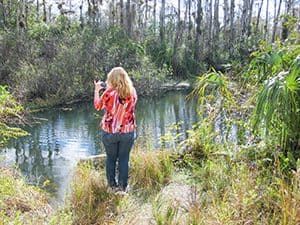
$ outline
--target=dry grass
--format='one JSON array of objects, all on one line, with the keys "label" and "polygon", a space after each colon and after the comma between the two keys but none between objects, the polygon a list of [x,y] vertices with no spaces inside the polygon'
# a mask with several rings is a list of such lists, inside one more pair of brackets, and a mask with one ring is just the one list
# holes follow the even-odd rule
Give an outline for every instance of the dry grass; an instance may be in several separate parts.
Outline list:
[{"label": "dry grass", "polygon": [[91,165],[87,163],[88,164],[82,164],[78,166],[74,177],[74,181],[72,187],[72,191],[70,199],[70,207],[72,212],[73,218],[73,224],[89,225],[92,224],[109,224],[113,223],[113,218],[116,213],[121,197],[113,193],[108,193],[107,186],[105,176],[101,171],[97,171],[93,169]]},{"label": "dry grass", "polygon": [[[98,224],[141,225],[155,224],[174,225],[205,225],[213,224],[228,225],[262,225],[267,224],[290,225],[300,225],[300,169],[293,172],[291,178],[287,179],[278,171],[272,171],[258,167],[250,167],[248,163],[242,160],[226,160],[221,156],[205,161],[193,170],[192,174],[174,173],[169,152],[163,151],[142,152],[136,151],[131,154],[131,174],[130,181],[133,189],[126,197],[107,192],[104,169],[96,169],[89,163],[84,163],[78,166],[75,175],[69,202],[62,210],[58,211],[50,218],[51,211],[47,204],[47,199],[38,189],[26,186],[19,174],[11,170],[1,168],[0,173],[0,208],[0,224],[18,224],[83,225]],[[147,195],[143,195],[146,191]]]},{"label": "dry grass", "polygon": [[48,196],[43,192],[39,189],[35,187],[27,185],[25,181],[21,176],[18,171],[11,168],[0,166],[0,224],[44,224],[49,218],[53,210],[48,203]]},{"label": "dry grass", "polygon": [[171,159],[170,160],[171,153],[167,151],[156,151],[148,151],[144,152],[140,151],[136,151],[132,153],[130,163],[131,167],[130,170],[130,183],[134,189],[142,190],[148,192],[156,191],[160,189],[164,185],[170,181],[173,170],[173,165]]},{"label": "dry grass", "polygon": [[[299,178],[300,170],[294,173],[291,183],[287,183],[283,176],[273,177],[265,171],[261,171],[250,169],[245,162],[233,163],[231,169],[226,171],[223,166],[221,161],[217,162],[220,168],[219,172],[211,173],[210,178],[207,178],[198,184],[198,190],[196,194],[200,196],[201,201],[196,201],[189,207],[188,212],[190,220],[189,224],[230,224],[234,225],[245,224],[259,224],[263,225],[268,224],[293,225],[300,224],[300,197]],[[221,187],[216,183],[223,179],[227,181],[227,184]],[[207,187],[206,183],[210,183],[209,188],[204,191],[203,187]],[[209,169],[205,168],[206,172]]]}]

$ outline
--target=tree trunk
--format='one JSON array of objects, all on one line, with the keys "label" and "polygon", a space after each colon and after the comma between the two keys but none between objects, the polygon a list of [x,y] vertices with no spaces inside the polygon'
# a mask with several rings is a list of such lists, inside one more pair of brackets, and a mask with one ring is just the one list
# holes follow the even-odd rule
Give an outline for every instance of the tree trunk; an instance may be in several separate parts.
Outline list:
[{"label": "tree trunk", "polygon": [[213,37],[213,50],[212,48],[213,53],[213,57],[214,61],[217,55],[218,55],[219,43],[220,23],[219,25],[219,0],[215,0],[214,7],[214,17],[213,22],[214,20],[213,24],[214,22],[213,30],[214,28]]},{"label": "tree trunk", "polygon": [[123,12],[124,8],[123,10],[124,7],[123,0],[120,0],[120,27],[124,28],[124,17]]},{"label": "tree trunk", "polygon": [[136,10],[137,12],[136,6],[135,4],[131,4],[131,8],[130,12],[131,10],[130,22],[131,20],[130,25],[130,35],[133,36],[134,32],[134,26],[136,23],[135,24],[136,18],[136,14],[137,14]]},{"label": "tree trunk", "polygon": [[178,69],[178,58],[177,51],[180,44],[180,40],[182,39],[182,33],[181,29],[182,25],[180,17],[181,13],[181,11],[180,0],[178,0],[177,15],[177,23],[175,36],[173,49],[172,64],[174,70],[174,74],[178,76],[180,72]]},{"label": "tree trunk", "polygon": [[42,4],[43,6],[43,20],[46,24],[47,20],[47,16],[46,5],[46,0],[43,0]]},{"label": "tree trunk", "polygon": [[28,20],[29,12],[29,8],[27,0],[26,0],[25,11],[25,15],[24,19],[25,23],[25,27],[28,28]]},{"label": "tree trunk", "polygon": [[252,19],[252,14],[253,10],[254,0],[251,0],[250,3],[250,5],[248,17],[248,21],[247,28],[248,26],[247,33],[247,37],[251,37],[250,36],[252,32],[251,31],[252,25],[251,27]]},{"label": "tree trunk", "polygon": [[36,10],[37,12],[36,11],[37,15],[37,21],[39,21],[39,0],[37,0],[36,3]]},{"label": "tree trunk", "polygon": [[249,4],[250,6],[249,1],[251,0],[243,0],[242,17],[241,15],[242,23],[242,29],[241,33],[242,35],[242,39],[244,39],[245,34],[246,34],[248,22],[247,23],[248,19],[248,11],[250,7]]},{"label": "tree trunk", "polygon": [[149,5],[148,4],[148,0],[145,0],[145,15],[144,28],[148,27],[147,26],[148,16]]},{"label": "tree trunk", "polygon": [[16,9],[16,33],[17,37],[19,33],[19,12],[20,10],[18,6]]},{"label": "tree trunk", "polygon": [[4,28],[6,24],[6,13],[5,9],[4,2],[3,0],[0,0],[1,8],[2,15],[0,16],[2,16],[1,21],[2,19],[2,23],[1,26],[2,24]]},{"label": "tree trunk", "polygon": [[202,43],[200,41],[201,33],[202,35],[201,28],[203,16],[202,3],[202,1],[201,0],[197,0],[197,10],[196,25],[196,29],[195,46],[194,58],[196,61],[200,60],[200,55],[201,47]]},{"label": "tree trunk", "polygon": [[223,43],[223,51],[228,51],[229,47],[229,33],[228,33],[230,29],[228,27],[230,23],[229,10],[229,4],[228,0],[224,0],[223,4],[223,38],[224,36]]},{"label": "tree trunk", "polygon": [[162,3],[160,13],[160,38],[161,44],[164,43],[165,29],[164,25],[165,9],[165,0],[162,0]]},{"label": "tree trunk", "polygon": [[138,17],[137,20],[137,27],[138,27],[137,31],[138,37],[142,37],[144,34],[144,29],[143,16],[143,12],[141,8],[141,6],[142,2],[138,3],[140,4],[136,4],[137,8],[136,7],[137,17]]},{"label": "tree trunk", "polygon": [[234,51],[235,35],[234,23],[235,11],[234,13],[235,5],[235,0],[231,0],[230,7],[230,43],[229,48],[230,56],[232,59],[234,55]]},{"label": "tree trunk", "polygon": [[186,1],[185,2],[185,6],[184,21],[184,28],[183,26],[184,31],[186,31],[186,27],[188,26],[186,26],[188,22],[187,20],[188,16],[188,5]]},{"label": "tree trunk", "polygon": [[156,33],[156,14],[157,0],[154,0],[153,11],[153,24],[154,28],[152,29],[154,29],[154,33]]},{"label": "tree trunk", "polygon": [[[281,8],[282,0],[279,1],[278,11],[276,15],[274,15],[274,23],[272,35],[272,42],[276,41],[275,40],[276,33],[278,22],[279,17]],[[275,5],[275,9],[276,11],[276,7]]]},{"label": "tree trunk", "polygon": [[126,30],[128,36],[131,37],[131,26],[132,28],[131,12],[130,8],[131,6],[131,0],[127,0],[126,5]]},{"label": "tree trunk", "polygon": [[109,5],[110,13],[110,26],[114,26],[115,24],[115,0],[113,0],[109,3],[110,7]]},{"label": "tree trunk", "polygon": [[268,14],[269,8],[269,0],[267,0],[266,11],[265,24],[264,29],[265,33],[264,34],[264,38],[267,39],[268,37],[268,24],[269,20],[268,22],[269,16],[269,12]]},{"label": "tree trunk", "polygon": [[224,0],[223,11],[224,14],[223,19],[224,31],[224,33],[229,23],[229,15],[228,17],[229,7],[228,0]]},{"label": "tree trunk", "polygon": [[[206,29],[208,38],[207,39],[207,44],[209,56],[210,57],[210,54],[212,50],[212,28],[213,24],[212,7],[212,0],[206,0],[206,5],[207,9],[206,7],[207,20],[206,18],[207,24]],[[212,59],[208,59],[210,60]]]},{"label": "tree trunk", "polygon": [[191,40],[192,36],[191,32],[192,30],[192,26],[191,11],[191,3],[192,5],[191,1],[193,0],[188,0],[187,2],[188,6],[187,4],[187,9],[188,13],[187,11],[188,17],[188,40]]},{"label": "tree trunk", "polygon": [[260,16],[263,4],[264,0],[261,0],[261,3],[259,7],[257,18],[255,28],[255,34],[259,33],[258,32],[259,24],[260,20]]},{"label": "tree trunk", "polygon": [[179,45],[180,37],[179,39],[180,35],[181,25],[180,17],[181,11],[180,0],[178,0],[177,15],[177,23],[175,36],[174,45],[174,52],[173,56],[174,55],[177,53],[177,49]]},{"label": "tree trunk", "polygon": [[[283,41],[288,38],[288,34],[289,32],[288,28],[286,24],[287,20],[286,16],[283,20],[282,31],[281,37],[282,41]],[[292,9],[293,1],[294,0],[287,0],[286,3],[286,13],[287,15],[290,14],[290,10]]]}]

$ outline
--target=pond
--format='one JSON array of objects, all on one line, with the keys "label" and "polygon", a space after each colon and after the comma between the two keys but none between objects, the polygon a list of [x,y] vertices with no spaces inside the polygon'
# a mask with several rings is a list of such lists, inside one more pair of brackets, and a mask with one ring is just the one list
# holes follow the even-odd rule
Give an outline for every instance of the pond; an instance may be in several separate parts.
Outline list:
[{"label": "pond", "polygon": [[[63,202],[65,196],[68,191],[74,168],[79,160],[86,157],[99,154],[104,152],[102,145],[99,139],[99,124],[101,117],[100,113],[94,110],[92,100],[91,102],[79,104],[70,108],[48,110],[35,114],[34,117],[41,118],[39,123],[24,129],[30,133],[30,136],[20,138],[9,143],[8,147],[1,151],[0,155],[5,156],[5,163],[12,164],[16,164],[20,170],[25,176],[28,182],[45,188],[51,194],[53,203],[59,203]],[[141,98],[138,102],[136,114],[138,128],[137,133],[138,137],[137,141],[153,148],[160,148],[160,137],[169,133],[173,124],[180,124],[181,138],[185,138],[187,132],[197,120],[196,105],[196,101],[186,101],[186,92],[168,92],[158,97],[150,98]]]}]

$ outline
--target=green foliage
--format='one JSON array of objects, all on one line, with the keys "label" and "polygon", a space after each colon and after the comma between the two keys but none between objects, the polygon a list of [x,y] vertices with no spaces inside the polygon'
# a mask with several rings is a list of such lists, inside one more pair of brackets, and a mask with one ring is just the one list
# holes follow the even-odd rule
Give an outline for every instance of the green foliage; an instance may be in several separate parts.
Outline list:
[{"label": "green foliage", "polygon": [[217,135],[213,130],[213,127],[210,119],[204,119],[193,126],[193,129],[189,130],[188,133],[188,138],[181,143],[182,147],[183,145],[185,150],[186,148],[188,151],[183,152],[182,157],[179,161],[180,164],[183,163],[183,166],[189,168],[195,166],[193,162],[197,162],[200,163],[201,161],[206,159],[210,157],[213,153],[217,151],[217,149],[215,143],[215,139]]},{"label": "green foliage", "polygon": [[257,101],[253,116],[254,130],[259,131],[261,127],[260,125],[266,130],[266,135],[271,134],[279,138],[281,147],[285,150],[293,150],[299,149],[300,134],[299,136],[300,125],[300,65],[299,61],[300,51],[300,45],[291,45],[291,46],[279,48],[276,52],[274,50],[272,63],[268,63],[267,66],[261,65],[257,65],[257,69],[253,71],[257,71],[261,68],[267,68],[265,71],[266,76],[263,84],[259,89],[256,95]]},{"label": "green foliage", "polygon": [[[48,24],[42,22],[29,24],[28,31],[22,36],[16,37],[13,33],[4,35],[0,47],[4,53],[0,58],[0,60],[5,66],[0,72],[0,76],[3,81],[11,86],[12,89],[18,89],[17,97],[25,102],[29,102],[33,101],[43,105],[62,104],[82,100],[92,96],[93,81],[96,77],[99,79],[106,79],[106,75],[112,67],[122,65],[138,83],[136,85],[141,86],[140,90],[145,90],[140,94],[149,94],[148,89],[155,88],[165,77],[171,73],[166,67],[158,70],[154,63],[149,58],[146,54],[142,45],[127,36],[125,32],[120,27],[98,28],[88,26],[80,27],[79,23],[74,22],[63,16],[59,16],[54,23]],[[18,48],[18,43],[22,43],[23,48]],[[147,88],[143,87],[147,84]]]},{"label": "green foliage", "polygon": [[190,150],[190,154],[185,155],[185,157],[190,157],[198,159],[205,158],[209,157],[215,150],[215,144],[218,133],[214,131],[214,123],[218,116],[224,117],[224,122],[227,123],[228,121],[228,116],[232,112],[232,108],[237,106],[235,99],[230,88],[230,83],[227,79],[224,74],[219,71],[217,73],[212,67],[212,70],[197,78],[196,85],[189,98],[194,97],[198,97],[198,113],[202,119],[198,123],[194,125],[193,129],[189,131],[189,138],[183,144]]},{"label": "green foliage", "polygon": [[190,96],[194,96],[198,98],[199,108],[202,113],[209,109],[211,104],[215,104],[217,100],[219,100],[217,104],[219,104],[219,110],[227,109],[228,110],[232,105],[236,105],[232,94],[229,88],[230,83],[223,73],[219,71],[218,72],[213,68],[203,75],[198,77],[196,82],[196,86]]},{"label": "green foliage", "polygon": [[293,44],[289,43],[282,44],[280,41],[275,44],[271,45],[264,41],[263,40],[260,44],[258,51],[252,53],[251,55],[253,58],[250,63],[249,67],[244,75],[245,78],[251,82],[256,83],[260,83],[269,78],[283,71],[288,71],[295,58],[300,54],[300,49],[299,44]]},{"label": "green foliage", "polygon": [[9,125],[6,124],[14,118],[21,119],[23,118],[19,115],[23,109],[10,94],[7,90],[7,87],[3,86],[0,85],[0,146],[2,146],[11,138],[15,138],[28,135],[29,134],[25,131],[19,128],[7,126]]},{"label": "green foliage", "polygon": [[173,71],[172,76],[179,78],[194,77],[195,75],[203,65],[199,62],[194,59],[193,53],[190,48],[184,45],[177,47],[176,53],[172,42],[169,39],[169,43],[166,39],[162,44],[158,37],[151,33],[144,42],[145,49],[151,60],[158,68],[169,67]]}]

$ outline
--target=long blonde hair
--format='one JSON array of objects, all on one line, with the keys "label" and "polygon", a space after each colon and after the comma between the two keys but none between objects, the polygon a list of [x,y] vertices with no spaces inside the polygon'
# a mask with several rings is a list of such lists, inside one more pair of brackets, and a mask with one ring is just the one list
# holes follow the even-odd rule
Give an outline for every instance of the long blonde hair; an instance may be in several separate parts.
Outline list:
[{"label": "long blonde hair", "polygon": [[133,86],[132,82],[127,73],[122,67],[115,67],[109,72],[107,78],[107,82],[109,86],[116,89],[118,93],[120,98],[126,98],[133,94],[134,89]]}]

